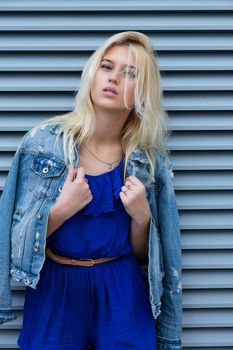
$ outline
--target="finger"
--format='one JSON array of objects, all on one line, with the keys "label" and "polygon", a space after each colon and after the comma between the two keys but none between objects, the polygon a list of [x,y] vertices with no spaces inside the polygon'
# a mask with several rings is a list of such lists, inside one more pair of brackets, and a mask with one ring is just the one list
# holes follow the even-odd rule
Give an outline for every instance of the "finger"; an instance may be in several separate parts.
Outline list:
[{"label": "finger", "polygon": [[129,191],[129,190],[124,184],[121,188],[121,191],[124,192]]},{"label": "finger", "polygon": [[124,184],[127,188],[129,186],[130,189],[133,189],[137,187],[137,185],[136,184],[131,182],[132,181],[126,180]]},{"label": "finger", "polygon": [[144,184],[135,176],[130,176],[128,177],[124,180],[128,181],[132,182],[131,183],[135,185],[140,184]]},{"label": "finger", "polygon": [[68,169],[68,174],[66,178],[66,182],[65,180],[66,184],[68,182],[72,182],[74,178],[74,169],[71,164],[69,164]]},{"label": "finger", "polygon": [[124,186],[122,186],[121,191],[124,195],[126,197],[131,197],[133,194],[133,192],[126,187]]},{"label": "finger", "polygon": [[75,181],[76,180],[80,182],[85,181],[85,172],[84,167],[81,167],[77,168],[77,173]]},{"label": "finger", "polygon": [[119,195],[124,205],[127,205],[128,203],[128,199],[129,199],[126,193],[122,191],[119,193]]}]

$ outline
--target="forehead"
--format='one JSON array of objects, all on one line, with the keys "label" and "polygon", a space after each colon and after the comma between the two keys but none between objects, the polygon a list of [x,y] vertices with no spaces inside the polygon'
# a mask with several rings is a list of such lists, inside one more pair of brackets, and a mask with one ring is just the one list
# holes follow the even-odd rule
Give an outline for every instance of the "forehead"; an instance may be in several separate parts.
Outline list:
[{"label": "forehead", "polygon": [[131,69],[132,68],[136,69],[134,61],[133,61],[131,57],[130,62],[129,66],[128,64],[128,47],[126,46],[115,46],[111,48],[107,50],[107,51],[103,56],[101,60],[102,63],[102,61],[108,63],[106,62],[113,64],[117,64],[123,67],[128,65]]}]

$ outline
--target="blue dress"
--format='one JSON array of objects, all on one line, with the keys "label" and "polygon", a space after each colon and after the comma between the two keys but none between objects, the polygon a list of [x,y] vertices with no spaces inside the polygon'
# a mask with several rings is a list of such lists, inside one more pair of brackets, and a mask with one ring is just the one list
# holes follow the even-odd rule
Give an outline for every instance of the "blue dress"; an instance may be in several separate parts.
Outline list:
[{"label": "blue dress", "polygon": [[132,245],[129,236],[131,217],[127,214],[119,195],[123,184],[122,177],[123,158],[113,170],[97,175],[86,175],[93,198],[84,208],[67,220],[47,238],[47,244],[54,253],[67,257],[76,258],[94,258],[120,256],[118,259],[85,267],[60,264],[54,261],[47,256],[40,273],[40,279],[35,290],[27,286],[25,293],[23,325],[17,342],[21,349],[26,350],[86,350],[87,344],[92,344],[95,350],[118,350],[125,349],[156,350],[156,344],[155,321],[153,317],[149,299],[149,286],[141,271],[139,263],[133,253]]}]

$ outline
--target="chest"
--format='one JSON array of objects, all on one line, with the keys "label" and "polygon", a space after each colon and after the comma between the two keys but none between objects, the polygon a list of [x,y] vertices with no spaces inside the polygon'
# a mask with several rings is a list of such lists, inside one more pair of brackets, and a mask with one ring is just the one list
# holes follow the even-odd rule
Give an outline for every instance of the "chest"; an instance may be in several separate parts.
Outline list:
[{"label": "chest", "polygon": [[103,159],[99,160],[94,157],[86,152],[81,152],[80,151],[79,156],[78,168],[83,167],[84,169],[85,174],[90,175],[94,175],[94,176],[102,174],[112,170],[119,164],[120,160],[114,163],[111,163],[111,168],[109,168],[109,164],[105,163],[103,163]]}]

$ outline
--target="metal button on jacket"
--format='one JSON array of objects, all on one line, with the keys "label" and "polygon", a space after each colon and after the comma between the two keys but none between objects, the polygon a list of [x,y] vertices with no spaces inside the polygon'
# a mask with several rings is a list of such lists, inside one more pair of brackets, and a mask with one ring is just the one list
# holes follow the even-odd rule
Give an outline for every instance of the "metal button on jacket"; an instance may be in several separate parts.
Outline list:
[{"label": "metal button on jacket", "polygon": [[44,172],[42,173],[47,173],[49,169],[47,168],[49,167],[44,167],[42,171]]}]

